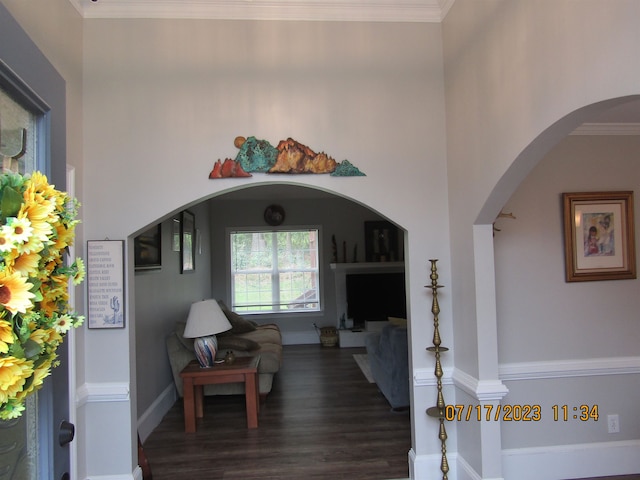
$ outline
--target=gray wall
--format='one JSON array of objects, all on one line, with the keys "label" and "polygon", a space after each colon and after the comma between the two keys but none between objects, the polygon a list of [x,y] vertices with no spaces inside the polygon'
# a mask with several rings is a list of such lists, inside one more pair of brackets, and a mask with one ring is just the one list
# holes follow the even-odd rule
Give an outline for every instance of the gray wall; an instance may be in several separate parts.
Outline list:
[{"label": "gray wall", "polygon": [[[542,446],[630,440],[640,438],[640,419],[637,408],[640,403],[639,374],[627,373],[628,358],[637,357],[640,340],[640,298],[638,291],[640,280],[624,280],[566,283],[564,279],[564,247],[561,196],[563,192],[635,190],[635,211],[638,211],[640,171],[637,155],[640,150],[640,136],[570,136],[565,139],[540,162],[503,208],[505,212],[511,212],[518,218],[499,220],[495,241],[499,355],[502,373],[510,392],[503,402],[510,404],[541,404],[544,418],[539,422],[503,422],[503,448],[509,449]],[[553,404],[574,406],[599,405],[600,421],[573,421],[574,412],[570,410],[570,421],[553,422],[552,409]],[[618,414],[620,418],[620,434],[607,434],[606,414]],[[636,252],[640,234],[636,223]]]},{"label": "gray wall", "polygon": [[[195,256],[196,267],[193,273],[180,274],[180,252],[172,252],[172,218],[181,218],[177,213],[162,221],[162,268],[158,270],[141,271],[135,272],[135,301],[136,377],[137,405],[138,411],[142,416],[152,404],[160,398],[165,390],[173,385],[173,380],[165,346],[165,339],[174,330],[176,321],[185,320],[192,302],[211,297],[211,249],[202,248],[202,253]],[[196,229],[200,230],[203,245],[209,245],[209,213],[208,204],[204,203],[188,208],[195,215]]]}]

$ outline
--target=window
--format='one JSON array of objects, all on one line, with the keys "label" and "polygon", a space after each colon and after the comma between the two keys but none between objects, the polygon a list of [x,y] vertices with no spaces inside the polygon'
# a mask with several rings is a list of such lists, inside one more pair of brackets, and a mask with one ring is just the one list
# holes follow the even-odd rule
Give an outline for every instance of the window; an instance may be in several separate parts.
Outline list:
[{"label": "window", "polygon": [[311,228],[297,230],[253,231],[234,231],[230,233],[231,261],[232,309],[240,313],[297,313],[321,310],[320,300],[318,248],[319,230]]},{"label": "window", "polygon": [[33,172],[36,168],[37,138],[38,134],[36,114],[27,109],[0,87],[0,112],[2,112],[0,138],[0,159],[2,163],[2,173],[17,173],[24,174]]}]

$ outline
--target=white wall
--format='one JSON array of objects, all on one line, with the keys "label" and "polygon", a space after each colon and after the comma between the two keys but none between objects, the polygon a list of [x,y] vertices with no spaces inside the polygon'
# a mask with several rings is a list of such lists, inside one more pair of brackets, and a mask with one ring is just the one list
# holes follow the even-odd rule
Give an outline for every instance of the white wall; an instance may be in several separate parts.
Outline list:
[{"label": "white wall", "polygon": [[[492,256],[491,224],[511,195],[539,160],[560,140],[583,121],[604,107],[600,101],[637,94],[640,74],[640,59],[632,52],[640,34],[634,24],[640,12],[640,4],[632,1],[611,2],[591,0],[585,2],[512,0],[475,2],[470,0],[457,0],[443,23],[443,34],[447,112],[447,134],[452,265],[454,306],[455,364],[459,373],[460,399],[467,402],[469,391],[476,402],[487,393],[494,401],[506,393],[499,377],[496,299],[503,295],[495,286]],[[486,422],[463,425],[467,438],[482,438],[481,444],[461,440],[457,446],[460,457],[467,460],[469,470],[486,478],[502,478],[501,432]],[[545,400],[553,403],[552,392],[547,392]],[[528,284],[540,288],[535,276]]]},{"label": "white wall", "polygon": [[[473,379],[491,383],[498,379],[498,332],[493,272],[477,268],[493,256],[490,224],[527,174],[556,142],[591,112],[577,110],[602,100],[639,93],[640,61],[634,50],[640,32],[636,27],[640,4],[632,0],[539,1],[513,0],[482,1],[457,0],[441,27],[437,25],[115,20],[86,20],[82,23],[63,0],[33,7],[21,1],[2,0],[68,81],[68,151],[77,167],[86,158],[85,169],[77,175],[83,203],[84,239],[127,238],[145,226],[202,198],[238,187],[238,180],[209,181],[206,177],[214,161],[234,154],[233,137],[252,134],[275,142],[290,135],[316,149],[330,151],[340,160],[346,157],[368,174],[355,180],[322,177],[282,178],[283,182],[298,182],[330,190],[365,203],[406,228],[413,371],[427,372],[434,361],[424,350],[431,337],[430,299],[424,288],[430,257],[441,258],[443,342],[455,348],[445,361],[469,375],[466,387],[447,397],[466,402],[477,399]],[[86,472],[92,475],[127,475],[133,470],[136,405],[124,394],[107,404],[105,395],[82,407],[80,436],[86,448]],[[109,394],[129,386],[135,375],[135,315],[129,310],[127,329],[115,332],[85,331],[79,335],[79,379]],[[502,439],[481,426],[464,424],[465,436],[458,444],[459,478],[501,477]],[[421,414],[435,399],[431,387],[414,387],[414,450],[419,460],[439,453],[435,425]],[[447,124],[444,113],[443,46],[446,77]],[[525,444],[507,432],[504,439],[511,445]],[[270,182],[263,176],[255,176],[244,184]],[[136,282],[129,261],[128,284]],[[79,48],[85,49],[83,67],[79,65]],[[445,132],[448,159],[445,172]],[[81,83],[77,69],[84,68]]]},{"label": "white wall", "polygon": [[[274,143],[290,136],[318,151],[325,151],[339,160],[348,159],[366,173],[366,177],[336,178],[321,175],[279,176],[277,182],[310,185],[351,198],[377,211],[407,229],[406,257],[408,265],[411,326],[416,343],[412,364],[431,369],[434,359],[424,350],[431,338],[430,297],[424,288],[431,257],[440,258],[442,284],[448,285],[448,229],[445,182],[443,77],[439,24],[251,22],[137,20],[86,20],[84,34],[84,86],[85,156],[91,159],[85,170],[85,185],[92,195],[84,200],[86,238],[126,238],[156,220],[201,200],[241,186],[274,182],[265,173],[249,179],[208,180],[208,175],[216,159],[235,156],[234,137],[254,135]],[[136,351],[129,331],[114,332],[107,340],[102,332],[87,333],[87,377],[96,383],[128,384],[134,374]],[[427,418],[417,416],[414,449],[419,455],[440,451],[433,425],[427,431]],[[98,423],[88,419],[93,444],[107,460],[94,463],[93,475],[123,473],[126,469],[118,460],[105,469],[111,454],[97,434]],[[436,400],[432,388],[427,386],[418,398],[417,411],[423,411]],[[443,321],[450,314],[449,298],[442,298]],[[129,421],[123,409],[114,418],[114,425]],[[451,323],[444,321],[443,336],[451,338]],[[135,429],[136,411],[131,412],[131,429]],[[136,323],[132,310],[129,325]]]},{"label": "white wall", "polygon": [[[507,381],[510,392],[505,398],[505,404],[540,404],[543,408],[544,420],[531,425],[514,422],[503,424],[503,447],[508,449],[584,443],[640,440],[640,417],[636,414],[640,396],[638,387],[640,328],[638,317],[640,299],[637,293],[640,280],[627,280],[566,283],[564,279],[564,247],[561,196],[562,192],[636,190],[640,177],[640,165],[637,160],[640,143],[639,136],[570,136],[564,140],[541,161],[505,205],[505,211],[513,212],[517,220],[501,220],[495,239],[499,353],[502,373],[506,375],[518,368],[536,372],[538,378]],[[553,405],[598,405],[600,416],[599,422],[553,421],[552,409]],[[607,434],[606,414],[619,414],[621,430],[617,435]],[[565,368],[556,378],[550,378],[557,367]],[[638,231],[636,227],[636,251],[638,251]],[[636,192],[635,212],[639,200]],[[576,412],[570,411],[570,420]]]}]

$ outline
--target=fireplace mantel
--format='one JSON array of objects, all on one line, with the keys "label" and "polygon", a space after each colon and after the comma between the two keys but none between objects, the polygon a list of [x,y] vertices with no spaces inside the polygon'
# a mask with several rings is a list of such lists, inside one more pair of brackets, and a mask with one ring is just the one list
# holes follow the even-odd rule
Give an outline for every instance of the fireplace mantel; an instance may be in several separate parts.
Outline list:
[{"label": "fireplace mantel", "polygon": [[400,272],[404,271],[404,262],[358,262],[354,263],[331,263],[330,268],[335,271],[336,276],[342,274],[342,275],[364,273],[378,273],[376,272],[387,273]]}]

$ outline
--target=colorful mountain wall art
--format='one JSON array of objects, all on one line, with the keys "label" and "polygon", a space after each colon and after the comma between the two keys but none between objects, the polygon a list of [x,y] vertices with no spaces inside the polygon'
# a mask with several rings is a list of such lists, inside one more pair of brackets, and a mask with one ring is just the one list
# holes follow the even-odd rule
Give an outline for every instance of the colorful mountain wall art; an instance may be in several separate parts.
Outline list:
[{"label": "colorful mountain wall art", "polygon": [[223,161],[218,159],[209,175],[209,179],[241,177],[251,177],[252,173],[285,174],[327,174],[338,177],[355,176],[366,176],[346,159],[339,163],[324,152],[316,153],[307,146],[290,138],[280,141],[277,147],[273,147],[268,141],[256,139],[252,136],[247,138],[237,136],[233,144],[240,150],[235,159],[227,158]]}]

